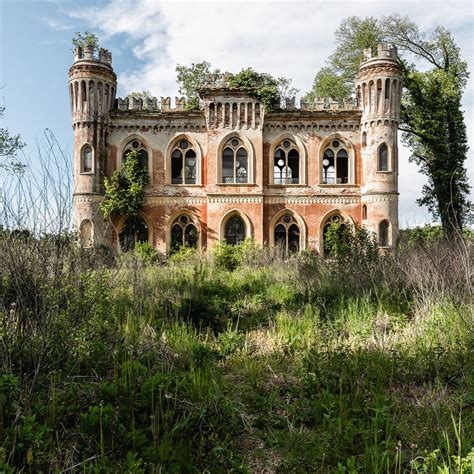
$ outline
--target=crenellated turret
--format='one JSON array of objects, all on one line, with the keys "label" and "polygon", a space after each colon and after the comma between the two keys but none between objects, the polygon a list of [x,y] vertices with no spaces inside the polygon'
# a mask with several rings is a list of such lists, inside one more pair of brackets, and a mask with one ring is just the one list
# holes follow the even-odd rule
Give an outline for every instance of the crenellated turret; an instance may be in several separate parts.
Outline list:
[{"label": "crenellated turret", "polygon": [[117,83],[115,74],[112,68],[111,53],[101,47],[97,52],[93,47],[77,47],[74,53],[74,62],[69,71],[69,90],[74,136],[74,154],[73,169],[75,189],[74,194],[75,217],[77,226],[82,231],[87,228],[87,237],[82,238],[85,242],[92,241],[96,243],[105,241],[103,218],[99,208],[102,199],[103,183],[106,170],[107,154],[107,140],[109,116],[109,112],[114,106]]},{"label": "crenellated turret", "polygon": [[362,169],[361,196],[364,207],[362,213],[366,218],[364,223],[366,227],[380,235],[380,225],[385,222],[388,227],[389,236],[388,241],[390,246],[394,246],[398,229],[398,158],[397,135],[402,87],[401,75],[397,52],[394,46],[381,43],[376,50],[368,49],[364,51],[364,59],[359,68],[356,80],[356,100],[358,108],[362,111],[361,124],[361,161]]}]

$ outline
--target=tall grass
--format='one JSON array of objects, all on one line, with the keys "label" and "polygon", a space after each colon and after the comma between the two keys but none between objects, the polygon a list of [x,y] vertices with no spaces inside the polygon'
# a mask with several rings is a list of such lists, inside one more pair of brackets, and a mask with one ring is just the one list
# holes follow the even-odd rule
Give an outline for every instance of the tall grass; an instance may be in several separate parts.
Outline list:
[{"label": "tall grass", "polygon": [[250,243],[238,249],[220,248],[214,255],[178,254],[165,262],[139,252],[123,255],[113,263],[93,251],[81,251],[65,233],[62,237],[38,237],[24,233],[2,231],[0,243],[0,471],[43,472],[70,470],[107,472],[471,472],[473,464],[473,382],[472,241],[455,248],[442,242],[424,246],[406,246],[397,255],[380,258],[356,249],[359,264],[351,266],[346,256],[324,261],[307,252],[282,261]]}]

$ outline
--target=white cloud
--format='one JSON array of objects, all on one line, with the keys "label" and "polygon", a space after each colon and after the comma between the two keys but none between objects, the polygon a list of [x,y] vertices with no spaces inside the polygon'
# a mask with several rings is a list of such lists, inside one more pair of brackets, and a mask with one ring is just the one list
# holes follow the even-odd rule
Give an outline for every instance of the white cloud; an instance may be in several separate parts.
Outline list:
[{"label": "white cloud", "polygon": [[[167,2],[156,0],[110,0],[107,4],[77,9],[69,13],[71,17],[82,20],[108,38],[121,34],[133,47],[133,54],[142,64],[138,70],[117,71],[119,76],[119,93],[124,94],[134,90],[149,90],[156,96],[173,96],[177,94],[175,66],[205,60],[223,70],[237,71],[247,66],[279,76],[284,75],[293,79],[294,85],[304,93],[310,88],[316,71],[322,66],[334,47],[334,31],[343,18],[352,15],[377,17],[397,12],[408,15],[427,31],[438,25],[443,25],[452,31],[472,71],[474,66],[473,33],[473,10],[471,2],[458,1],[454,3],[431,1],[332,1],[269,2],[265,1],[243,2],[238,1],[188,2],[179,1]],[[400,219],[402,224],[429,220],[427,213],[415,204],[425,180],[415,165],[408,163],[409,151],[400,146]],[[473,136],[473,94],[466,95],[464,105],[471,148],[474,148]],[[474,184],[472,153],[468,171]],[[473,87],[471,79],[468,89]]]}]

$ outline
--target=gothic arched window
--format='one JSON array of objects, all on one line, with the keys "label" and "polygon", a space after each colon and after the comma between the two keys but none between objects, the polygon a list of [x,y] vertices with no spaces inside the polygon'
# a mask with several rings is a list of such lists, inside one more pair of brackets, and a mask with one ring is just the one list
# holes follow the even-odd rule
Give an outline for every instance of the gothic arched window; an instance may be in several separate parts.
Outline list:
[{"label": "gothic arched window", "polygon": [[222,155],[222,183],[248,183],[249,179],[249,172],[248,153],[242,141],[238,137],[234,137],[227,141],[224,147]]},{"label": "gothic arched window", "polygon": [[142,218],[138,216],[130,216],[125,222],[119,235],[119,239],[120,247],[122,251],[129,251],[134,250],[137,242],[142,243],[148,242],[149,238],[149,233],[148,226]]},{"label": "gothic arched window", "polygon": [[91,220],[87,219],[86,219],[81,222],[80,229],[80,242],[82,247],[84,248],[88,248],[92,246],[93,242],[93,224]]},{"label": "gothic arched window", "polygon": [[364,204],[362,207],[362,219],[365,220],[367,219],[367,205]]},{"label": "gothic arched window", "polygon": [[226,243],[231,245],[235,245],[239,244],[245,240],[246,236],[246,226],[244,220],[238,215],[234,215],[229,218],[225,224],[224,236]]},{"label": "gothic arched window", "polygon": [[294,217],[289,213],[282,216],[277,222],[274,229],[274,239],[275,247],[285,255],[300,251],[300,229]]},{"label": "gothic arched window", "polygon": [[199,239],[197,228],[190,217],[185,214],[183,214],[176,218],[171,227],[171,233],[170,252],[177,252],[181,247],[197,248]]},{"label": "gothic arched window", "polygon": [[386,220],[384,220],[380,222],[379,227],[378,238],[380,248],[381,247],[388,247],[389,245],[389,222]]},{"label": "gothic arched window", "polygon": [[171,153],[171,184],[196,184],[197,158],[196,152],[188,139],[181,139],[174,147]]},{"label": "gothic arched window", "polygon": [[133,151],[137,152],[138,160],[140,165],[142,169],[148,169],[148,152],[146,148],[142,143],[142,142],[137,139],[132,139],[127,145],[124,150],[122,157],[122,161],[125,162],[127,158],[128,153]]},{"label": "gothic arched window", "polygon": [[349,156],[347,151],[344,147],[340,140],[334,139],[331,144],[325,149],[322,162],[322,180],[323,184],[347,184],[349,181]]},{"label": "gothic arched window", "polygon": [[378,171],[389,171],[388,149],[387,145],[384,143],[379,147],[378,152]]},{"label": "gothic arched window", "polygon": [[298,184],[300,181],[300,159],[297,146],[293,142],[288,139],[284,139],[275,150],[273,164],[274,169],[273,182],[275,184]]},{"label": "gothic arched window", "polygon": [[82,148],[81,157],[81,172],[84,173],[91,173],[93,170],[93,151],[91,146],[87,144]]}]

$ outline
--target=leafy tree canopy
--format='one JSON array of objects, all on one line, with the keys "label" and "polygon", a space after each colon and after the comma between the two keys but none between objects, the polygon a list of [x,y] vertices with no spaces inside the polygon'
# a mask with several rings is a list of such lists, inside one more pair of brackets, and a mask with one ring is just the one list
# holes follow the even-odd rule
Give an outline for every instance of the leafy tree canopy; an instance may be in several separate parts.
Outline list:
[{"label": "leafy tree canopy", "polygon": [[400,63],[405,90],[402,100],[400,129],[403,133],[402,140],[411,150],[411,159],[419,165],[421,172],[428,177],[428,184],[424,186],[419,204],[426,205],[435,218],[440,218],[445,234],[459,235],[467,215],[469,186],[464,164],[468,150],[466,130],[461,105],[462,95],[469,75],[466,62],[461,58],[460,50],[449,31],[441,27],[436,28],[430,35],[419,30],[418,26],[407,17],[392,15],[380,19],[351,17],[344,20],[336,32],[336,50],[329,58],[326,66],[317,73],[312,88],[305,97],[306,102],[313,103],[317,97],[324,96],[341,100],[354,90],[354,80],[365,48],[375,48],[379,42],[388,42],[397,46],[401,58]]},{"label": "leafy tree canopy", "polygon": [[263,103],[268,110],[279,106],[281,100],[292,97],[296,94],[297,90],[291,86],[291,80],[284,77],[275,78],[267,73],[260,73],[250,68],[243,69],[239,73],[235,74],[227,72],[223,72],[218,69],[212,69],[209,62],[204,61],[200,63],[194,63],[189,66],[177,65],[176,70],[179,89],[179,93],[185,96],[187,109],[194,109],[199,108],[199,89],[204,88],[210,84],[218,85],[227,85],[238,88],[243,90]]}]

